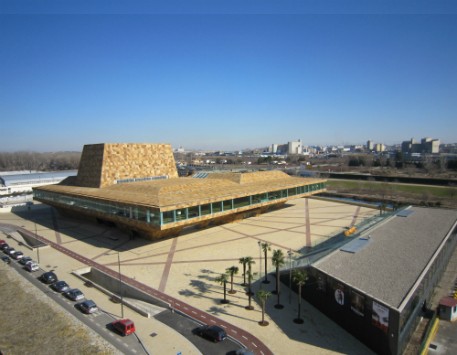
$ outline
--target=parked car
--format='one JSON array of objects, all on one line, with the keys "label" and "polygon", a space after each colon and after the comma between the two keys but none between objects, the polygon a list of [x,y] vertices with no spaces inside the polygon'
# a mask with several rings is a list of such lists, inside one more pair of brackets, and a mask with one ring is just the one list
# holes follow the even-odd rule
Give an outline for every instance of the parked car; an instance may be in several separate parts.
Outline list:
[{"label": "parked car", "polygon": [[63,292],[64,296],[68,298],[73,301],[78,301],[84,299],[85,297],[84,295],[79,289],[75,288],[76,289],[71,289],[65,292]]},{"label": "parked car", "polygon": [[8,255],[10,250],[14,250],[14,248],[7,246],[2,249],[4,253]]},{"label": "parked car", "polygon": [[14,248],[10,247],[7,249],[7,255],[12,256],[14,256],[12,255],[17,252],[16,251]]},{"label": "parked car", "polygon": [[25,269],[30,272],[34,272],[39,270],[39,265],[36,263],[32,261],[30,261],[25,265]]},{"label": "parked car", "polygon": [[214,342],[218,342],[222,341],[226,339],[227,335],[224,329],[218,326],[214,325],[204,325],[198,328],[197,327],[196,333],[202,337],[203,337]]},{"label": "parked car", "polygon": [[99,309],[98,308],[94,301],[90,300],[87,300],[77,304],[77,306],[83,313],[90,314],[95,312]]},{"label": "parked car", "polygon": [[12,261],[10,259],[9,257],[5,255],[6,256],[2,256],[1,259],[2,261],[8,264]]},{"label": "parked car", "polygon": [[12,256],[15,260],[19,260],[22,259],[24,255],[22,251],[16,251]]},{"label": "parked car", "polygon": [[25,265],[28,263],[26,262],[33,261],[31,257],[27,256],[23,256],[19,261],[19,262],[21,265]]},{"label": "parked car", "polygon": [[6,241],[4,240],[0,240],[0,246],[6,243]]},{"label": "parked car", "polygon": [[10,246],[6,243],[4,243],[0,245],[0,250],[4,251],[5,249],[9,247]]},{"label": "parked car", "polygon": [[60,293],[65,292],[71,289],[70,288],[70,287],[65,281],[61,280],[56,282],[52,284],[51,283],[51,288],[55,291]]},{"label": "parked car", "polygon": [[40,280],[44,283],[49,284],[51,284],[59,280],[54,272],[45,272],[40,276]]},{"label": "parked car", "polygon": [[122,320],[117,320],[113,322],[110,324],[113,329],[114,330],[123,336],[126,336],[134,333],[136,329],[135,328],[134,322],[129,319],[120,319]]}]

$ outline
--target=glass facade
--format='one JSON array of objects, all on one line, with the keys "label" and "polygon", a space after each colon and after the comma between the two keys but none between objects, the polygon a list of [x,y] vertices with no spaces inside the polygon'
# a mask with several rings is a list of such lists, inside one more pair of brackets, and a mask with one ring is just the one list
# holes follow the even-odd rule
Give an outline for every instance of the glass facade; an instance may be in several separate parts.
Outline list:
[{"label": "glass facade", "polygon": [[117,216],[118,217],[132,219],[144,222],[152,225],[159,226],[191,219],[203,216],[214,215],[230,210],[249,206],[253,206],[283,198],[304,194],[313,191],[323,190],[325,186],[324,182],[274,191],[215,202],[168,211],[161,211],[157,208],[122,204],[109,201],[70,196],[58,193],[39,190],[34,190],[34,197],[44,202],[55,202],[61,205],[65,205]]}]

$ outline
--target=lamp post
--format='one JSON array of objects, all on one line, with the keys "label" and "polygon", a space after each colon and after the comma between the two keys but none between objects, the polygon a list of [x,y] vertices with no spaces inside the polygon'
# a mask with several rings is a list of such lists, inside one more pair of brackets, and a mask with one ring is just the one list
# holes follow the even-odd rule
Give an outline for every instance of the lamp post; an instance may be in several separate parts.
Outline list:
[{"label": "lamp post", "polygon": [[[39,265],[40,263],[40,258],[39,251],[40,247],[38,245],[37,250],[37,259]],[[35,240],[37,240],[37,229],[36,222],[34,222],[35,232]]]},{"label": "lamp post", "polygon": [[287,252],[289,259],[289,304],[291,304],[291,288],[292,270],[292,261],[291,263],[292,252],[290,248],[288,252]]},{"label": "lamp post", "polygon": [[121,308],[121,318],[124,318],[123,299],[122,292],[122,283],[121,272],[120,255],[119,251],[117,251],[118,260],[118,264],[119,282],[119,289]]},{"label": "lamp post", "polygon": [[258,243],[259,247],[259,260],[260,258],[259,265],[259,279],[263,278],[262,277],[262,243],[259,239]]}]

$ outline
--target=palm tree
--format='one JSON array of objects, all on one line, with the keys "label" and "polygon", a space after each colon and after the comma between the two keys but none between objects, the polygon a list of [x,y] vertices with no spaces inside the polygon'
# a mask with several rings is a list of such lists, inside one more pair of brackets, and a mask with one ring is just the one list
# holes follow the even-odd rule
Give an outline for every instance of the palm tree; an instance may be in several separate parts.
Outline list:
[{"label": "palm tree", "polygon": [[269,322],[264,320],[265,310],[265,306],[267,299],[271,296],[271,292],[261,289],[256,294],[261,304],[262,312],[262,319],[258,324],[262,326],[266,326],[270,323]]},{"label": "palm tree", "polygon": [[227,267],[226,272],[229,276],[230,275],[231,288],[229,291],[230,294],[235,294],[236,292],[237,291],[233,290],[233,277],[238,273],[239,269],[237,266],[232,266],[228,268]]},{"label": "palm tree", "polygon": [[226,298],[226,284],[228,280],[228,276],[226,273],[222,273],[219,277],[216,277],[215,281],[219,283],[224,286],[224,299],[220,301],[222,302],[220,303],[229,303],[229,302]]},{"label": "palm tree", "polygon": [[252,290],[251,292],[252,276],[252,264],[255,264],[255,262],[252,258],[248,257],[252,260],[248,263],[248,272],[247,270],[248,278],[248,285],[249,285],[247,294],[248,296],[249,303],[245,308],[249,310],[255,309],[253,308],[251,304],[251,297],[253,294]]},{"label": "palm tree", "polygon": [[308,278],[307,274],[305,270],[301,270],[295,269],[297,270],[294,270],[292,275],[293,281],[297,284],[299,293],[298,298],[298,317],[293,321],[298,324],[299,324],[303,323],[303,319],[301,317],[301,299],[302,287],[306,282]]},{"label": "palm tree", "polygon": [[263,282],[265,284],[271,283],[270,282],[267,278],[267,253],[270,249],[271,251],[270,244],[266,242],[262,242],[264,243],[261,243],[261,247],[264,253],[265,263],[265,278]]},{"label": "palm tree", "polygon": [[246,266],[249,262],[249,260],[252,260],[252,257],[243,257],[239,259],[239,263],[243,265],[243,284],[242,282],[241,286],[246,286]]},{"label": "palm tree", "polygon": [[276,267],[276,285],[277,303],[274,308],[281,309],[285,306],[280,304],[280,275],[279,271],[280,267],[284,265],[285,263],[285,258],[283,253],[281,249],[278,249],[273,251],[272,262],[275,267]]}]

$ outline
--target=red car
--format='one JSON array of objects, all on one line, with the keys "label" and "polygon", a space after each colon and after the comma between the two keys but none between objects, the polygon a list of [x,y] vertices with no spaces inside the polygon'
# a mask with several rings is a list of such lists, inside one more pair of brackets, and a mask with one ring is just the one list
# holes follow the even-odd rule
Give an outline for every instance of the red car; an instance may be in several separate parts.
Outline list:
[{"label": "red car", "polygon": [[117,320],[111,323],[112,328],[123,336],[129,335],[134,333],[135,331],[135,327],[134,322],[129,319],[123,319],[121,320]]}]

